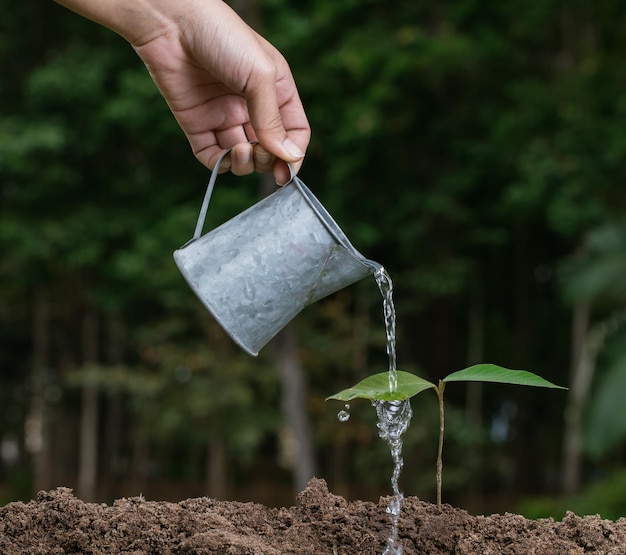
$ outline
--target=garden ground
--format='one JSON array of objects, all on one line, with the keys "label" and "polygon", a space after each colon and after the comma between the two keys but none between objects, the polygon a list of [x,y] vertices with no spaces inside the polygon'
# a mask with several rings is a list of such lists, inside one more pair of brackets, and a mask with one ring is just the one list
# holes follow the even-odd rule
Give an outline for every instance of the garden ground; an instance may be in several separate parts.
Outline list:
[{"label": "garden ground", "polygon": [[[297,499],[297,505],[289,508],[269,508],[259,504],[219,501],[208,498],[193,498],[176,503],[149,501],[141,497],[116,500],[113,505],[85,503],[75,497],[69,488],[61,488],[41,493],[29,503],[15,502],[0,508],[0,551],[3,555],[110,554],[160,554],[283,555],[295,554],[328,555],[378,555],[383,553],[390,528],[390,519],[385,510],[389,499],[381,498],[379,502],[349,501],[329,492],[325,480],[313,479]],[[626,518],[613,522],[594,516],[579,517],[569,512],[560,522],[551,519],[531,520],[515,514],[472,516],[464,510],[445,505],[440,513],[433,505],[408,496],[404,501],[400,521],[399,536],[405,555],[421,554],[492,555],[576,555],[581,554],[626,555]]]}]

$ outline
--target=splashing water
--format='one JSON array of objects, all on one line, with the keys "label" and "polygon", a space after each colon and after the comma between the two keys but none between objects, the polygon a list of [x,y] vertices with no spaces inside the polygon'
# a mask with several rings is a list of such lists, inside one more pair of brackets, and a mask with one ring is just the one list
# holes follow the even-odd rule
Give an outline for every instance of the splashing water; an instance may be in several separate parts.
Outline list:
[{"label": "splashing water", "polygon": [[[399,488],[398,481],[403,466],[402,449],[402,436],[408,428],[412,415],[409,399],[400,401],[385,401],[375,400],[371,402],[377,411],[379,435],[389,445],[394,465],[391,481],[393,492],[393,497],[386,510],[392,517],[392,527],[383,555],[403,555],[403,550],[398,540],[398,527],[403,495]],[[389,390],[394,393],[397,389],[396,348],[395,336],[396,326],[395,309],[393,301],[393,287],[391,278],[382,266],[373,274],[383,297],[383,307],[387,344],[387,352],[389,359]]]},{"label": "splashing water", "polygon": [[412,410],[409,400],[395,401],[384,401],[376,400],[371,402],[377,411],[379,435],[389,445],[394,465],[391,481],[393,492],[393,496],[386,510],[392,517],[392,529],[388,538],[386,548],[383,555],[402,555],[403,551],[398,542],[398,528],[400,512],[403,499],[403,495],[399,488],[398,481],[403,466],[402,449],[402,436],[409,426],[412,415]]}]

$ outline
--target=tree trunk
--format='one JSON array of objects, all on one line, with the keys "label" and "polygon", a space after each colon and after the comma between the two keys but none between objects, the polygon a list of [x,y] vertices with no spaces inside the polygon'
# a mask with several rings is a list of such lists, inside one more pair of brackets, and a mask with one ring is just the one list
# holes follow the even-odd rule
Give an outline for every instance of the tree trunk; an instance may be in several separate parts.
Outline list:
[{"label": "tree trunk", "polygon": [[[106,479],[110,481],[114,480],[119,470],[119,460],[121,445],[122,417],[122,392],[115,388],[107,394],[106,426],[105,430],[103,462],[106,461],[103,470]],[[107,358],[109,363],[114,367],[122,365],[124,360],[124,338],[125,332],[124,323],[120,312],[115,311],[108,314],[107,320],[108,334],[108,351]]]},{"label": "tree trunk", "polygon": [[[483,281],[479,273],[474,273],[470,282],[468,316],[468,341],[467,362],[468,366],[483,363],[485,343],[485,295]],[[469,424],[476,427],[482,427],[483,423],[482,411],[483,407],[483,382],[467,382],[466,387],[466,417]],[[472,479],[468,487],[468,501],[475,510],[482,511],[484,499],[483,490],[483,482],[479,479]],[[483,458],[483,446],[475,446],[468,452],[467,466],[471,469],[479,469]]]},{"label": "tree trunk", "polygon": [[224,441],[220,438],[213,438],[208,442],[206,475],[207,477],[206,490],[207,495],[214,499],[223,500],[227,498],[226,475],[226,451]]},{"label": "tree trunk", "polygon": [[[288,325],[271,341],[274,348],[276,362],[279,369],[282,386],[281,404],[285,425],[283,439],[287,447],[289,463],[293,466],[293,474],[294,486],[296,494],[305,489],[309,481],[315,474],[315,467],[313,441],[308,418],[305,379],[303,370],[298,356],[296,340],[292,327]],[[270,194],[276,187],[272,174],[263,174],[260,179],[260,195],[264,197]]]},{"label": "tree trunk", "polygon": [[298,356],[295,336],[292,328],[288,325],[274,339],[274,347],[282,384],[282,391],[281,402],[290,454],[290,458],[293,465],[293,479],[296,493],[305,489],[309,481],[315,474],[315,467],[313,441],[308,418],[306,388],[303,370]]},{"label": "tree trunk", "polygon": [[[485,341],[484,286],[480,275],[473,275],[469,295],[468,324],[468,343],[467,362],[468,366],[483,363]],[[483,384],[480,382],[468,382],[467,387],[466,410],[467,419],[470,423],[478,426],[482,424],[482,412]]]},{"label": "tree trunk", "polygon": [[35,491],[51,489],[51,470],[52,466],[50,458],[49,418],[48,418],[45,393],[46,383],[46,372],[50,365],[49,356],[49,319],[49,303],[46,290],[38,290],[34,299],[34,309],[32,339],[32,372],[30,378],[32,395],[29,413],[25,423],[25,445],[27,450],[33,458],[33,486]]},{"label": "tree trunk", "polygon": [[530,284],[526,269],[530,266],[529,255],[530,232],[527,225],[521,224],[516,227],[514,236],[512,277],[513,309],[513,323],[511,349],[511,363],[514,368],[524,368],[529,357],[528,351],[531,332],[530,303]]},{"label": "tree trunk", "polygon": [[593,372],[593,364],[589,350],[589,332],[590,306],[586,302],[575,305],[572,324],[572,339],[570,381],[567,406],[565,412],[565,421],[562,476],[563,476],[562,490],[564,494],[570,495],[577,491],[580,484],[581,468],[581,449],[580,442],[582,415],[587,400]]},{"label": "tree trunk", "polygon": [[626,310],[615,311],[606,319],[590,327],[590,313],[591,309],[589,304],[581,303],[575,307],[573,323],[572,362],[572,373],[571,377],[568,402],[565,413],[565,423],[563,463],[562,473],[563,477],[563,493],[570,495],[578,490],[581,480],[582,452],[581,445],[582,423],[582,416],[586,407],[596,366],[597,357],[604,345],[608,336],[623,326],[626,321]]},{"label": "tree trunk", "polygon": [[97,360],[97,350],[98,340],[97,319],[95,309],[87,304],[83,326],[83,354],[84,362],[82,371],[84,380],[82,385],[81,404],[80,445],[78,479],[78,492],[81,499],[86,502],[91,502],[95,500],[97,475],[98,442],[98,422],[99,418],[98,397],[98,387],[90,373],[92,372]]},{"label": "tree trunk", "polygon": [[[530,278],[528,271],[530,264],[530,254],[531,230],[527,223],[520,223],[515,228],[514,235],[512,269],[512,326],[510,363],[513,368],[525,368],[530,357],[529,348],[532,334]],[[534,439],[528,423],[532,417],[525,411],[524,404],[519,401],[527,392],[519,390],[511,391],[511,401],[518,407],[511,419],[510,425],[515,431],[511,444],[512,468],[515,479],[510,485],[519,492],[532,491],[540,479],[537,466],[529,463],[530,446],[534,444]]]},{"label": "tree trunk", "polygon": [[133,437],[131,460],[131,480],[134,488],[139,491],[144,491],[146,488],[147,469],[150,452],[143,421],[143,415],[138,411],[135,415],[135,425]]}]

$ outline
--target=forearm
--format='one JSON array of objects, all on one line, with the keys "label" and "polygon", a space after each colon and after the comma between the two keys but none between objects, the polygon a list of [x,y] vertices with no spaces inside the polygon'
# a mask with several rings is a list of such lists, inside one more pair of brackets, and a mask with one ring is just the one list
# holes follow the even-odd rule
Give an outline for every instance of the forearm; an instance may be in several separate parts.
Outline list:
[{"label": "forearm", "polygon": [[55,0],[56,2],[77,13],[116,32],[132,44],[137,45],[143,44],[163,33],[171,26],[175,15],[162,8],[164,3],[168,7],[177,6],[184,10],[185,0],[180,0],[172,2],[163,2],[159,0]]}]

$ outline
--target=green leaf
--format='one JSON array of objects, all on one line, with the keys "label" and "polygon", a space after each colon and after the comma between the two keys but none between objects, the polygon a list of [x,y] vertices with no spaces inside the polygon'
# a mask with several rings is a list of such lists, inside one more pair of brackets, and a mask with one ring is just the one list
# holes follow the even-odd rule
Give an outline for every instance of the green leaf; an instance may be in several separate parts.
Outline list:
[{"label": "green leaf", "polygon": [[389,373],[385,372],[372,375],[366,378],[352,387],[341,391],[327,398],[326,400],[332,400],[348,401],[359,398],[388,401],[408,399],[429,388],[437,388],[434,384],[415,375],[407,372],[397,371],[397,388],[395,392],[390,392],[389,387]]},{"label": "green leaf", "polygon": [[501,383],[560,389],[568,389],[554,384],[537,375],[527,371],[507,369],[493,364],[478,364],[459,371],[455,372],[444,378],[443,382],[462,381],[475,381]]}]

